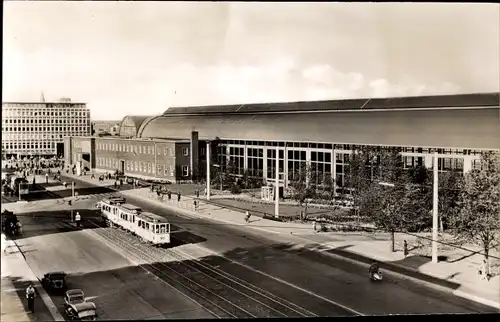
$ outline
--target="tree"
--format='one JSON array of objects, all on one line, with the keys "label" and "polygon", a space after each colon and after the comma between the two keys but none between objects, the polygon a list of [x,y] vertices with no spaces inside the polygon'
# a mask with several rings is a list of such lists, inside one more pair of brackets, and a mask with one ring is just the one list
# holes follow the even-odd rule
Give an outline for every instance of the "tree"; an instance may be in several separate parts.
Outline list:
[{"label": "tree", "polygon": [[431,223],[432,218],[429,214],[430,206],[427,191],[422,186],[412,182],[412,173],[403,168],[402,159],[397,149],[386,149],[380,151],[378,157],[379,160],[377,172],[373,177],[373,181],[364,190],[359,192],[358,201],[360,213],[365,216],[368,216],[377,227],[382,229],[391,233],[391,251],[395,251],[395,232],[402,231],[418,231],[427,226]]},{"label": "tree", "polygon": [[375,164],[374,160],[379,156],[379,152],[376,148],[368,146],[362,146],[353,151],[354,152],[350,155],[347,168],[348,170],[346,174],[346,183],[349,188],[351,188],[351,195],[353,199],[354,212],[357,217],[361,215],[360,210],[361,204],[366,197],[367,192],[371,192],[372,190],[367,188],[371,185],[374,175],[374,168]]},{"label": "tree", "polygon": [[452,171],[446,171],[448,172],[439,173],[438,178],[438,185],[439,189],[438,196],[438,208],[440,223],[440,230],[444,232],[444,228],[449,226],[450,217],[453,216],[453,213],[458,210],[459,205],[458,202],[460,198],[460,192],[464,182],[464,178],[463,173],[460,173]]},{"label": "tree", "polygon": [[331,202],[334,199],[335,195],[335,182],[330,173],[329,173],[324,176],[322,184],[323,188],[323,197],[327,199],[327,200]]},{"label": "tree", "polygon": [[294,172],[292,178],[289,182],[291,194],[291,198],[299,203],[300,211],[300,219],[304,221],[307,217],[307,213],[308,199],[313,198],[316,194],[316,190],[314,185],[310,184],[311,173],[311,169],[309,165],[303,165],[298,171]]},{"label": "tree", "polygon": [[451,221],[453,231],[456,237],[460,238],[468,242],[474,243],[482,247],[485,260],[487,264],[485,274],[489,274],[489,255],[491,250],[498,246],[499,242],[500,220],[500,157],[499,153],[489,152],[484,152],[481,156],[481,169],[471,171],[466,173],[458,201],[458,210],[454,214]]}]

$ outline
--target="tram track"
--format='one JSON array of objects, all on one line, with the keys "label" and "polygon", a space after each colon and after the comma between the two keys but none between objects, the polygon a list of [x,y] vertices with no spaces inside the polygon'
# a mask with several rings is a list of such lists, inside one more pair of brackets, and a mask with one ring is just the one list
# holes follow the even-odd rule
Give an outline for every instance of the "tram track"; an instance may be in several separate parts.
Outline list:
[{"label": "tram track", "polygon": [[274,295],[234,276],[222,271],[211,265],[199,262],[193,257],[185,253],[170,249],[156,248],[146,244],[139,243],[139,239],[131,234],[121,230],[116,230],[107,228],[96,231],[88,230],[132,255],[146,262],[142,267],[162,280],[172,287],[185,294],[217,317],[222,318],[232,317],[237,318],[262,317],[309,317],[317,315],[309,311]]}]

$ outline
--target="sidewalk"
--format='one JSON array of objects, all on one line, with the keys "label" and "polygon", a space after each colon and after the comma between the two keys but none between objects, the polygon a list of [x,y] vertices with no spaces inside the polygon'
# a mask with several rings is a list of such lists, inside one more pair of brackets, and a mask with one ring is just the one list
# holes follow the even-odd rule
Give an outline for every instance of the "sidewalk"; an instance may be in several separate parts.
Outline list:
[{"label": "sidewalk", "polygon": [[[252,228],[270,233],[283,241],[288,236],[295,236],[304,241],[296,247],[303,247],[320,254],[328,256],[338,256],[361,263],[367,266],[376,260],[382,263],[383,268],[400,276],[431,285],[468,299],[500,309],[500,260],[491,259],[491,269],[495,276],[488,281],[481,279],[478,272],[483,256],[445,245],[439,245],[439,256],[447,258],[436,264],[430,262],[430,241],[413,236],[402,234],[396,234],[396,252],[390,252],[390,239],[389,234],[374,233],[342,233],[336,232],[314,233],[310,224],[279,222],[253,216],[247,224],[244,219],[244,213],[200,200],[198,210],[194,206],[194,199],[190,196],[182,196],[181,201],[177,201],[176,195],[172,195],[172,200],[168,200],[166,195],[161,202],[159,196],[148,188],[119,191],[126,197],[133,197],[191,216],[207,218],[233,225]],[[407,240],[410,252],[406,259],[402,252],[403,240]],[[77,179],[96,184],[88,178],[82,176]],[[477,247],[469,246],[465,247],[477,252]],[[107,185],[104,181],[101,185]]]},{"label": "sidewalk", "polygon": [[[41,285],[38,279],[30,269],[20,250],[12,240],[6,240],[2,239],[1,270],[2,277],[1,282],[1,320],[6,322],[29,321],[64,321],[57,308]],[[29,284],[33,284],[37,292],[37,297],[35,300],[35,314],[29,312],[25,298],[25,290]]]}]

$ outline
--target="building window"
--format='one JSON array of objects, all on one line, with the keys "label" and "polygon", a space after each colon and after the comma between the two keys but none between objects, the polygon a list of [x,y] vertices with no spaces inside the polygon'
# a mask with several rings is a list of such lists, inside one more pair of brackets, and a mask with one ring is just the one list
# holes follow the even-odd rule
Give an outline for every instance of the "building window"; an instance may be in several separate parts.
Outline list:
[{"label": "building window", "polygon": [[168,176],[169,174],[168,173],[168,169],[167,171],[168,168],[167,167],[169,166],[165,165],[163,174],[165,175],[163,176]]},{"label": "building window", "polygon": [[139,161],[139,171],[142,172],[143,172],[143,162],[141,161]]},{"label": "building window", "polygon": [[170,148],[170,156],[173,157],[175,156],[175,149],[174,148]]},{"label": "building window", "polygon": [[[276,174],[276,149],[272,148],[274,149],[271,149],[267,150],[267,178],[275,178]],[[279,149],[279,172],[282,173],[284,172],[284,150]]]},{"label": "building window", "polygon": [[248,162],[248,172],[249,176],[259,177],[263,177],[263,149],[261,148],[248,148],[247,150]]},{"label": "building window", "polygon": [[188,156],[189,154],[189,149],[185,147],[182,149],[183,153],[184,156]]},{"label": "building window", "polygon": [[165,157],[168,153],[168,148],[164,148],[163,150],[164,154]]},{"label": "building window", "polygon": [[189,175],[189,167],[185,165],[182,168],[182,172],[184,177],[190,176]]},{"label": "building window", "polygon": [[311,154],[311,161],[312,181],[319,184],[325,181],[325,176],[331,176],[331,152],[320,152],[312,151]]},{"label": "building window", "polygon": [[159,175],[161,174],[162,170],[162,165],[161,164],[157,164],[157,170],[156,174]]},{"label": "building window", "polygon": [[152,173],[152,164],[148,162],[147,164],[148,172],[151,173]]},{"label": "building window", "polygon": [[244,172],[244,148],[240,147],[230,147],[229,161],[229,165],[232,167],[234,175],[235,174],[242,175]]},{"label": "building window", "polygon": [[169,167],[170,171],[170,176],[173,177],[175,176],[174,166],[170,165]]}]

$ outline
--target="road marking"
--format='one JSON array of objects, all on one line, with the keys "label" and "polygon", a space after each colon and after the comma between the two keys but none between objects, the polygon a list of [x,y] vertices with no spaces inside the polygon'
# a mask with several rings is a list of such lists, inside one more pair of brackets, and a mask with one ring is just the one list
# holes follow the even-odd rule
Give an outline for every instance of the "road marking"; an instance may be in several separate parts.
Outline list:
[{"label": "road marking", "polygon": [[[444,286],[443,286],[417,278],[407,275],[399,273],[389,269],[386,269],[386,275],[392,276],[418,284],[426,286],[433,289],[460,297],[488,306],[500,309],[500,304],[495,301],[490,300],[482,298],[478,296],[459,290],[453,290]],[[319,253],[345,261],[368,268],[371,264],[366,263],[348,258],[343,256],[328,252],[331,248],[326,249],[306,249],[303,251],[309,251]],[[427,276],[432,277],[431,275],[427,275],[423,273],[417,272]]]},{"label": "road marking", "polygon": [[[147,274],[151,274],[156,280],[160,280],[162,282],[170,288],[179,293],[193,302],[203,309],[212,314],[216,317],[219,317],[214,313],[207,308],[202,305],[197,301],[192,298],[188,295],[182,292],[149,270],[142,265],[149,265],[146,260],[141,259],[145,264],[140,264],[129,256],[122,252],[127,252],[131,255],[130,251],[125,250],[125,249],[118,245],[113,245],[110,241],[106,240],[106,238],[99,235],[95,232],[91,230],[83,230],[84,232],[93,237],[100,240],[110,248],[118,253],[138,267],[142,268]],[[118,252],[117,249],[121,249]],[[92,233],[89,232],[92,231]]]},{"label": "road marking", "polygon": [[[361,316],[365,316],[362,313],[341,304],[332,300],[326,298],[318,294],[316,294],[310,291],[293,284],[281,279],[270,275],[264,272],[255,269],[245,264],[231,260],[223,255],[219,254],[198,245],[194,245],[201,249],[205,249],[212,254],[219,256],[231,262],[246,268],[252,271],[260,274],[274,280],[296,289],[301,291],[305,293],[318,298],[324,301],[332,304],[352,313]],[[171,206],[162,204],[162,206],[172,209],[174,208],[177,215],[179,210],[189,215],[199,217],[199,215],[194,215],[190,212],[186,210],[182,210]],[[152,200],[144,200],[134,196],[130,197],[135,198],[142,200],[146,202],[153,203]],[[265,229],[257,228],[260,230],[264,230]]]},{"label": "road marking", "polygon": [[318,294],[312,292],[308,290],[286,281],[279,278],[253,268],[247,265],[237,261],[235,261],[227,257],[222,254],[219,254],[207,248],[200,246],[196,244],[191,244],[194,246],[209,252],[210,254],[224,258],[230,262],[235,264],[246,268],[254,272],[258,273],[271,279],[284,284],[288,286],[296,289],[334,305],[352,313],[360,316],[364,316],[364,314],[348,307],[332,300],[326,298]]}]

